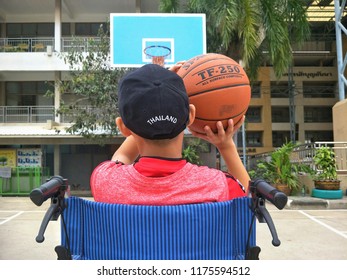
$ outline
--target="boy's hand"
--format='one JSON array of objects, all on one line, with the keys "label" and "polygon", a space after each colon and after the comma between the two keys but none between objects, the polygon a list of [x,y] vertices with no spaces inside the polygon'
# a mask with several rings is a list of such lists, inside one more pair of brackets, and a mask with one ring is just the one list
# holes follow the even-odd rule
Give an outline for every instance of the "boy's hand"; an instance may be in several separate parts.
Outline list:
[{"label": "boy's hand", "polygon": [[205,134],[203,134],[193,131],[190,130],[193,136],[200,138],[207,141],[217,147],[219,150],[227,148],[234,145],[233,136],[241,126],[245,120],[245,116],[243,116],[241,120],[235,125],[234,124],[232,119],[228,119],[228,125],[226,129],[223,128],[222,122],[218,121],[216,124],[217,128],[217,132],[215,134],[208,125],[204,127]]},{"label": "boy's hand", "polygon": [[185,62],[186,61],[180,61],[175,64],[176,65],[171,66],[168,70],[172,71],[176,73],[178,72],[178,71]]}]

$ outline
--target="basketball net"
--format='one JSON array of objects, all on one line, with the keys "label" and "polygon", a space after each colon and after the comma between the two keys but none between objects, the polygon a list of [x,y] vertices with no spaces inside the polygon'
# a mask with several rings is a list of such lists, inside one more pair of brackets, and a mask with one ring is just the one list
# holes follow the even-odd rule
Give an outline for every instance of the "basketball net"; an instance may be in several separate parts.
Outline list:
[{"label": "basketball net", "polygon": [[144,51],[147,57],[151,59],[152,64],[156,64],[163,67],[165,63],[165,58],[171,54],[171,49],[167,47],[158,45],[159,46],[150,46],[145,48]]}]

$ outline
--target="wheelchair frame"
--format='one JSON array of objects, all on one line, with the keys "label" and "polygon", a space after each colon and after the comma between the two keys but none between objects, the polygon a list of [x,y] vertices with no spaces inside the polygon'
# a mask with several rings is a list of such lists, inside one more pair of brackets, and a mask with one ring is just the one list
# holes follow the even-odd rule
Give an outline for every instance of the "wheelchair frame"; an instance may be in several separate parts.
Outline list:
[{"label": "wheelchair frame", "polygon": [[[59,260],[66,260],[73,259],[70,246],[70,242],[66,227],[64,211],[67,206],[67,201],[72,201],[73,197],[66,199],[70,192],[67,179],[60,176],[53,176],[38,188],[34,189],[30,194],[31,201],[40,207],[46,200],[51,199],[51,204],[42,221],[36,240],[39,244],[44,241],[44,234],[50,220],[55,221],[61,216],[62,234],[62,245],[56,246],[55,250]],[[246,243],[243,257],[247,260],[258,260],[261,249],[257,246],[253,246],[252,237],[255,238],[255,232],[253,232],[255,224],[255,217],[261,223],[267,223],[272,236],[272,245],[279,246],[281,242],[278,237],[276,229],[271,217],[265,206],[265,201],[268,200],[280,210],[284,208],[287,202],[287,196],[283,193],[279,191],[263,180],[256,180],[250,182],[249,208],[252,213],[252,217],[247,235],[246,239]],[[163,255],[158,259],[169,259],[168,255]],[[153,206],[157,208],[162,209],[169,206]],[[209,259],[211,255],[204,255],[203,259]],[[237,254],[236,258],[239,259],[240,254]],[[91,203],[98,204],[98,202],[92,202]],[[127,257],[127,259],[132,259],[132,257]],[[173,259],[177,259],[176,255]],[[238,238],[237,242],[240,242]]]}]

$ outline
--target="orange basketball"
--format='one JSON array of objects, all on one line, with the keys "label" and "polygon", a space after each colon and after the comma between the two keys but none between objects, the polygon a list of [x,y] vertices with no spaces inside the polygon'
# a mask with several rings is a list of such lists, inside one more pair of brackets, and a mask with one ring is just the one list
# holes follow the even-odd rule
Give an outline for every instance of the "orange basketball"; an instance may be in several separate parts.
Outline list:
[{"label": "orange basketball", "polygon": [[184,63],[177,73],[183,79],[189,98],[191,104],[195,105],[196,109],[196,117],[194,122],[188,129],[204,133],[203,127],[208,124],[215,133],[217,131],[216,124],[217,121],[222,121],[224,128],[226,128],[228,119],[232,118],[235,125],[245,114],[249,106],[251,95],[251,89],[249,80],[244,70],[239,64],[229,57],[219,54],[211,53],[194,57]]}]

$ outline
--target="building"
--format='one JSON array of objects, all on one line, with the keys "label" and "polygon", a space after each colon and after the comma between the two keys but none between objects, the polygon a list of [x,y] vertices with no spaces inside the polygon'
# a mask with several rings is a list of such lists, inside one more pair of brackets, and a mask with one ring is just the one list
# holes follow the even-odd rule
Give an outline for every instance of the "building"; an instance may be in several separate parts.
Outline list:
[{"label": "building", "polygon": [[[62,79],[69,71],[68,66],[59,58],[58,53],[68,51],[74,36],[82,37],[91,37],[96,35],[100,24],[105,22],[111,13],[158,12],[159,0],[98,1],[86,0],[52,0],[48,1],[32,0],[28,1],[14,0],[8,1],[0,0],[0,149],[15,157],[14,165],[28,166],[38,164],[48,169],[47,175],[59,174],[69,179],[69,183],[76,188],[89,189],[89,176],[94,167],[103,160],[110,158],[113,152],[122,141],[122,137],[116,137],[111,144],[103,146],[96,145],[81,137],[65,133],[63,128],[65,123],[64,116],[56,116],[53,111],[59,107],[61,96],[54,86],[56,80]],[[275,77],[270,64],[266,64],[260,69],[258,82],[252,86],[252,100],[247,115],[246,140],[247,154],[266,152],[281,145],[286,139],[290,140],[292,131],[299,142],[312,141],[333,141],[333,129],[332,108],[338,100],[335,30],[333,21],[319,15],[325,21],[315,20],[312,39],[299,48],[294,48],[295,56],[292,70],[278,81]],[[316,5],[333,5],[333,1],[307,1]],[[50,98],[43,96],[48,89],[55,91],[55,96]]]}]

